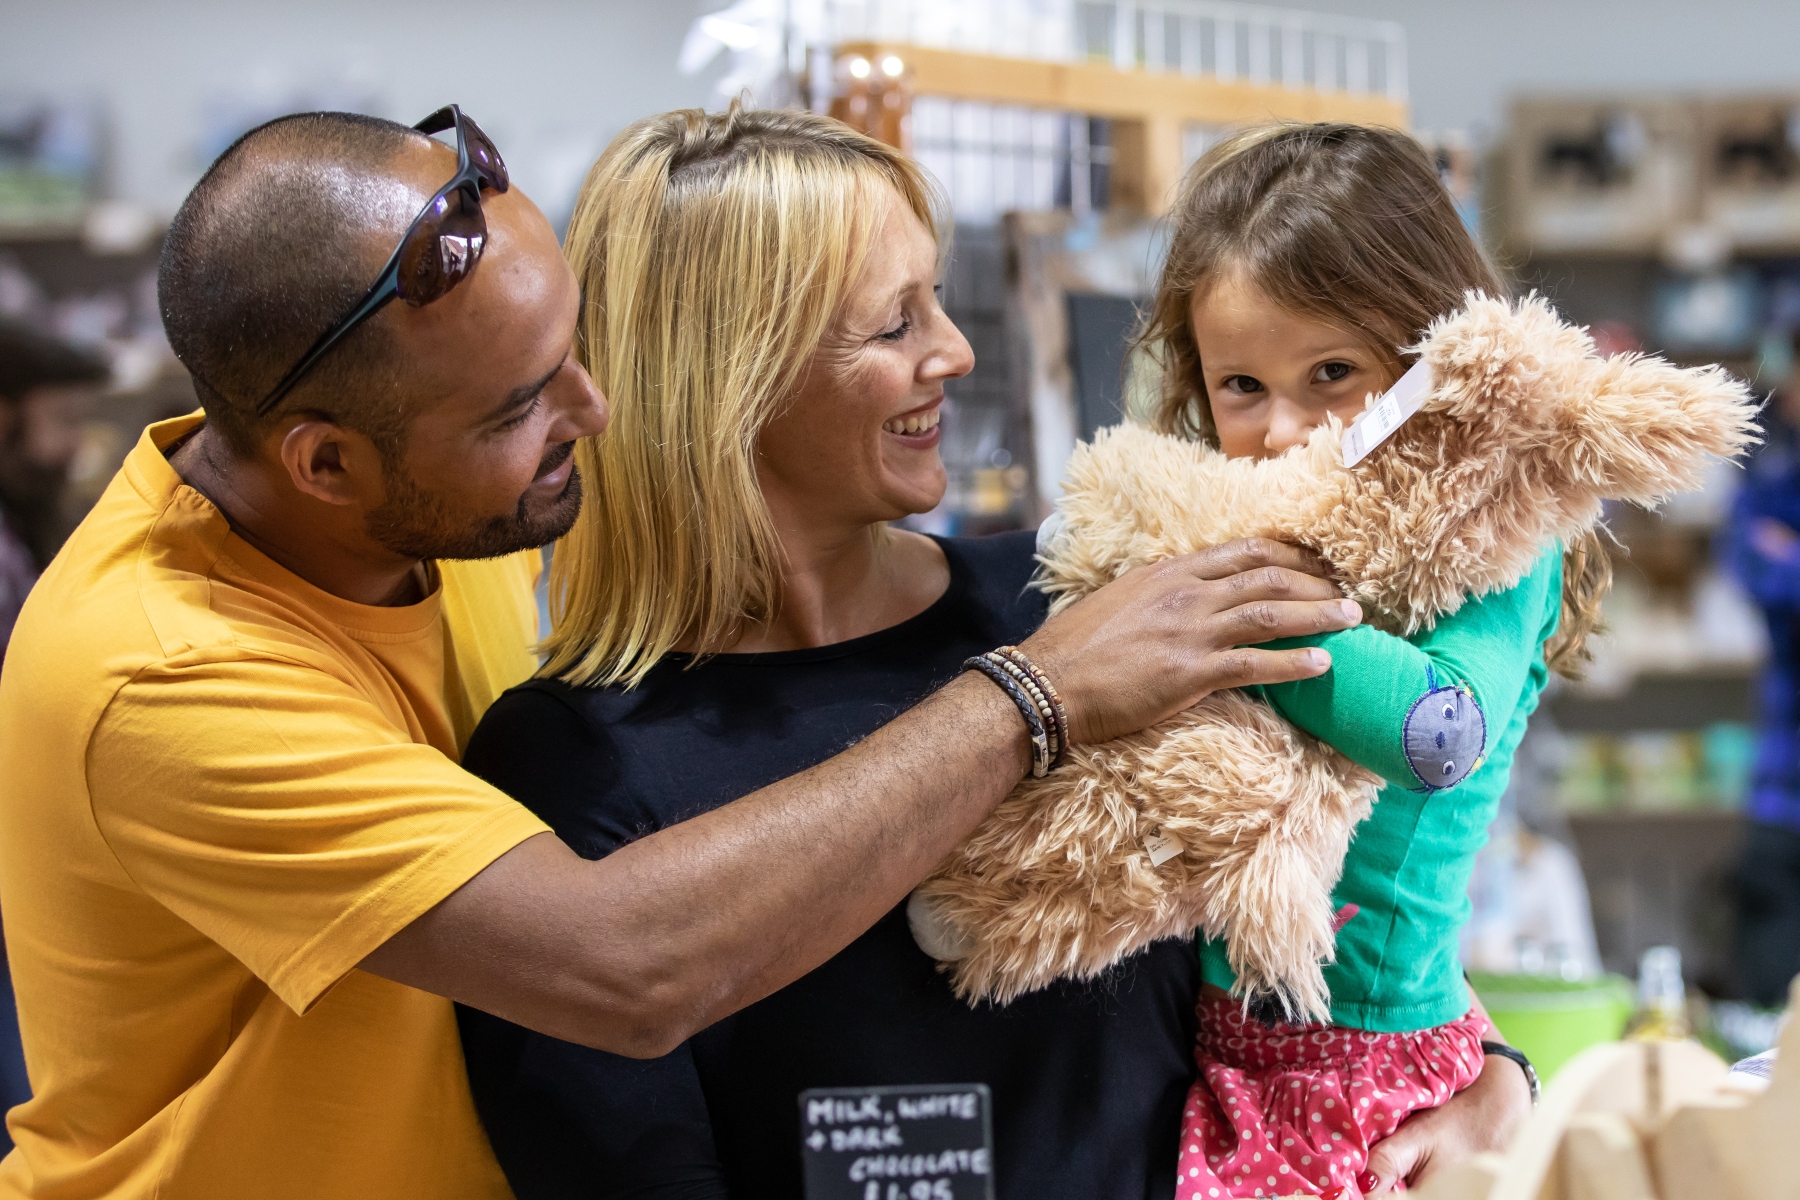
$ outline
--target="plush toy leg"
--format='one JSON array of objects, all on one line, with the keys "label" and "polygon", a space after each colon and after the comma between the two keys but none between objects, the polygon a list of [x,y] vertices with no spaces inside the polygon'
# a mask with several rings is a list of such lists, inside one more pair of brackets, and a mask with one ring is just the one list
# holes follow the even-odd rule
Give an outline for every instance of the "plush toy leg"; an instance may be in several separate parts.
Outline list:
[{"label": "plush toy leg", "polygon": [[920,889],[913,892],[909,898],[906,911],[910,931],[918,947],[926,954],[943,963],[955,962],[967,957],[974,948],[973,939],[953,922],[942,904]]},{"label": "plush toy leg", "polygon": [[1023,783],[918,891],[908,907],[916,941],[952,966],[952,983],[966,999],[1007,1000],[1061,978],[1090,978],[1154,940],[1191,934],[1198,928],[1233,939],[1233,960],[1248,985],[1297,998],[1298,1012],[1322,1017],[1325,999],[1319,961],[1332,953],[1332,889],[1352,827],[1367,813],[1376,781],[1321,744],[1299,733],[1263,705],[1234,692],[1219,694],[1149,730],[1099,747],[1080,748],[1052,775]]}]

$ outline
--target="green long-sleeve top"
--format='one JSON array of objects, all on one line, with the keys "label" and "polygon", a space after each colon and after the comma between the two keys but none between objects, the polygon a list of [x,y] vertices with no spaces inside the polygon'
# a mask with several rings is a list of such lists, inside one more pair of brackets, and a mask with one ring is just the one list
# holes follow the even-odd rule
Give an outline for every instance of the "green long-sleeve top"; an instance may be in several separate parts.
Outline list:
[{"label": "green long-sleeve top", "polygon": [[[1406,640],[1366,626],[1274,645],[1327,647],[1332,668],[1317,678],[1253,689],[1285,718],[1386,779],[1369,818],[1356,829],[1333,905],[1358,907],[1336,935],[1336,961],[1325,968],[1335,1025],[1394,1033],[1427,1028],[1458,1019],[1470,1006],[1458,959],[1459,930],[1469,916],[1468,878],[1508,780],[1512,759],[1547,678],[1543,644],[1555,632],[1561,608],[1561,550],[1551,549],[1514,588],[1472,601],[1431,629]],[[1229,990],[1234,979],[1223,942],[1201,940],[1202,979]]]}]

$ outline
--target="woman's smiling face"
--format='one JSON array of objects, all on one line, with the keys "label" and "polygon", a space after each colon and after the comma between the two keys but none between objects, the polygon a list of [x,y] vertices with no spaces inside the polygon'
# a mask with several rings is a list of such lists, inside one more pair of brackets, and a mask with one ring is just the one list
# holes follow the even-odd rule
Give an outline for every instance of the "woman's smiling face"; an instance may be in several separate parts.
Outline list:
[{"label": "woman's smiling face", "polygon": [[861,276],[850,289],[842,312],[809,364],[803,382],[788,404],[764,427],[758,442],[758,465],[764,491],[778,512],[780,499],[802,506],[800,511],[837,522],[869,524],[933,509],[942,497],[947,482],[937,447],[945,381],[968,374],[975,362],[969,343],[941,309],[937,290],[938,248],[932,236],[892,187],[878,190],[870,217],[878,222]]},{"label": "woman's smiling face", "polygon": [[1189,311],[1213,421],[1222,450],[1229,457],[1274,458],[1304,440],[1333,413],[1347,424],[1362,412],[1367,395],[1383,393],[1398,378],[1392,362],[1359,337],[1339,327],[1283,308],[1236,272],[1196,295]]}]

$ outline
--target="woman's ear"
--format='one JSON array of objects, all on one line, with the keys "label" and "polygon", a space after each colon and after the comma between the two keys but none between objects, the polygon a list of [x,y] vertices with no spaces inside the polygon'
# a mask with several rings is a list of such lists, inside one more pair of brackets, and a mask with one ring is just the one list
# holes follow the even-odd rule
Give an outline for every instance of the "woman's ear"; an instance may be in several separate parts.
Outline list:
[{"label": "woman's ear", "polygon": [[379,504],[383,494],[380,455],[367,438],[329,421],[306,417],[278,435],[277,456],[295,490],[331,505]]}]

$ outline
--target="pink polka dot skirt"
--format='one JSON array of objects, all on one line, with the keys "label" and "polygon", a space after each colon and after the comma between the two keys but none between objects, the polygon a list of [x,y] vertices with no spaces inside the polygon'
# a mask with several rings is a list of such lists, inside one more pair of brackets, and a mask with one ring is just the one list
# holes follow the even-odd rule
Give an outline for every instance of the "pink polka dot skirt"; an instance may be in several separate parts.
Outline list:
[{"label": "pink polka dot skirt", "polygon": [[1482,1069],[1481,1039],[1488,1025],[1474,1013],[1444,1026],[1412,1033],[1388,1034],[1331,1026],[1268,1026],[1243,1013],[1237,1001],[1211,997],[1199,1003],[1200,1034],[1195,1054],[1201,1075],[1188,1094],[1184,1115],[1176,1200],[1315,1195],[1337,1187],[1357,1196],[1354,1180],[1367,1166],[1369,1151],[1413,1112],[1437,1106],[1474,1081]]}]

